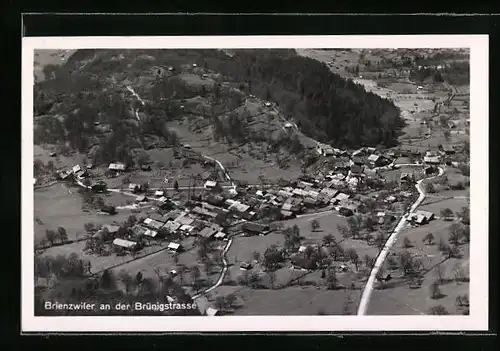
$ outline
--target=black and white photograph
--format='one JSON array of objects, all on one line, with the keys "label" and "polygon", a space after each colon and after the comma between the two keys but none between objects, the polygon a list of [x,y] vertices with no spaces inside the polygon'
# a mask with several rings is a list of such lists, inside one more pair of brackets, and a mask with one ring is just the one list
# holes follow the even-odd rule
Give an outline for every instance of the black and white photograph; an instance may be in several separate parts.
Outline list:
[{"label": "black and white photograph", "polygon": [[123,331],[412,330],[477,330],[487,327],[488,305],[488,76],[488,36],[420,35],[411,36],[225,37],[163,37],[23,38],[23,230],[22,234],[23,326],[34,331],[116,330]]}]

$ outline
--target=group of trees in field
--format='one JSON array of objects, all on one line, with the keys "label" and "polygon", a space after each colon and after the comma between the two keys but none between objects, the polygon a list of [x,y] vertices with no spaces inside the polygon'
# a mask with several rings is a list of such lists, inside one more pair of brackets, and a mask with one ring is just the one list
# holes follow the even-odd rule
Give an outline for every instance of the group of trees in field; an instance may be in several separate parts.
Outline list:
[{"label": "group of trees in field", "polygon": [[[35,277],[52,277],[54,283],[49,290],[35,289],[35,315],[173,315],[199,315],[200,313],[197,308],[184,309],[146,310],[137,310],[133,308],[126,310],[118,310],[113,307],[119,303],[133,305],[137,302],[146,303],[154,301],[160,303],[169,303],[173,299],[173,303],[192,304],[192,298],[173,279],[170,275],[146,276],[140,272],[133,274],[121,269],[116,275],[113,270],[105,270],[89,277],[90,265],[85,261],[80,260],[75,253],[67,257],[62,256],[52,257],[35,258]],[[72,303],[77,304],[82,302],[94,303],[98,306],[102,304],[109,304],[112,309],[102,310],[98,307],[91,311],[55,310],[48,310],[44,308],[44,301],[55,299],[60,303]]]},{"label": "group of trees in field", "polygon": [[55,244],[63,244],[67,242],[68,240],[68,235],[66,229],[61,226],[56,229],[57,230],[47,229],[45,232],[45,238],[41,240],[38,246],[41,247],[45,247],[48,245],[52,246]]}]

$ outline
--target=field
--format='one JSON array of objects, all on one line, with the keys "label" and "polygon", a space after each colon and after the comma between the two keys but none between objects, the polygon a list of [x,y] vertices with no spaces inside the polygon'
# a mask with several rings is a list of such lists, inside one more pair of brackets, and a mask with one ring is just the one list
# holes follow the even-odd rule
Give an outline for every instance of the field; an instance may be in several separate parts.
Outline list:
[{"label": "field", "polygon": [[351,296],[350,312],[355,313],[356,306],[360,296],[360,290],[351,291],[343,290],[332,291],[313,287],[288,287],[288,288],[277,290],[258,290],[246,288],[239,291],[238,294],[242,301],[243,306],[235,311],[235,315],[315,315],[319,313],[323,313],[329,315],[341,315],[343,312],[343,308],[349,296]]},{"label": "field", "polygon": [[[85,241],[80,241],[75,243],[52,247],[45,250],[42,256],[52,256],[63,255],[67,256],[73,253],[77,253],[82,259],[91,261],[92,273],[100,272],[105,269],[110,269],[116,266],[117,272],[126,266],[126,262],[132,261],[133,262],[140,262],[147,258],[139,258],[146,255],[153,254],[148,257],[156,257],[166,253],[163,251],[166,250],[166,244],[161,245],[157,244],[152,244],[141,250],[135,260],[131,255],[119,256],[112,254],[108,256],[101,256],[88,254],[84,254]],[[155,254],[152,253],[162,250],[161,252]]]},{"label": "field", "polygon": [[35,221],[34,233],[35,245],[45,238],[45,230],[50,229],[55,230],[60,226],[65,228],[68,235],[68,239],[74,240],[83,235],[84,231],[84,224],[90,222],[96,225],[109,224],[115,221],[120,222],[126,220],[132,213],[128,210],[122,210],[113,216],[96,214],[82,211],[82,207],[83,201],[81,195],[77,193],[77,187],[68,188],[66,184],[58,183],[49,187],[37,189],[34,194],[34,216],[42,221],[43,225]]},{"label": "field", "polygon": [[[416,228],[408,228],[403,229],[392,249],[392,253],[396,254],[403,250],[403,241],[405,237],[410,240],[412,247],[405,249],[421,260],[426,271],[423,282],[421,287],[416,289],[409,288],[408,283],[396,279],[383,290],[374,290],[368,310],[368,314],[372,315],[383,314],[399,315],[416,314],[427,314],[430,308],[436,305],[443,305],[450,314],[460,314],[461,312],[456,310],[455,301],[457,296],[468,293],[469,282],[454,282],[455,272],[460,266],[467,277],[469,273],[469,244],[460,244],[461,258],[453,258],[447,259],[438,249],[438,245],[427,245],[423,240],[428,233],[433,233],[436,243],[441,239],[447,240],[451,222],[440,220],[435,220],[430,223]],[[437,299],[431,299],[430,288],[431,284],[438,279],[439,271],[444,282],[440,285],[441,297]],[[425,210],[433,210],[432,204],[420,207]],[[452,207],[453,203],[446,203],[446,207]]]},{"label": "field", "polygon": [[50,64],[55,65],[60,65],[66,62],[66,60],[77,50],[57,50],[45,49],[43,50],[35,50],[34,65],[34,70],[36,79],[40,81],[44,79],[43,67]]}]

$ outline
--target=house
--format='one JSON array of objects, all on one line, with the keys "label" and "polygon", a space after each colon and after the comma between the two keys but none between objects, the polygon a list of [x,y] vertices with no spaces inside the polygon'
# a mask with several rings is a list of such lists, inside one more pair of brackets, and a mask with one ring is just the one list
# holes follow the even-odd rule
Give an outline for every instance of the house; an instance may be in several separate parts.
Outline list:
[{"label": "house", "polygon": [[417,210],[409,215],[407,219],[409,221],[416,224],[421,225],[425,224],[429,222],[434,219],[434,215],[432,212],[420,210]]},{"label": "house", "polygon": [[116,225],[112,225],[106,224],[102,226],[101,229],[105,229],[111,235],[115,235],[118,231],[120,228],[120,227]]},{"label": "house", "polygon": [[48,154],[50,155],[48,156],[52,157],[56,157],[57,156],[56,152],[52,152]]},{"label": "house", "polygon": [[81,171],[81,167],[78,165],[76,165],[72,167],[72,171],[74,174],[80,171]]},{"label": "house", "polygon": [[389,162],[389,160],[383,156],[381,155],[380,155],[373,154],[368,157],[368,161],[372,166],[377,167],[381,167],[388,164]]},{"label": "house", "polygon": [[173,221],[167,221],[162,228],[167,230],[171,233],[175,233],[181,226],[181,224],[177,222]]},{"label": "house", "polygon": [[350,173],[351,176],[361,176],[359,175],[363,174],[364,167],[357,164],[355,164],[351,166]]},{"label": "house", "polygon": [[313,183],[306,182],[302,181],[299,181],[297,184],[297,188],[303,189],[307,187],[312,187],[313,185]]},{"label": "house", "polygon": [[125,164],[121,163],[110,163],[108,169],[112,171],[121,172],[125,171],[126,167]]},{"label": "house", "polygon": [[221,240],[225,238],[226,237],[226,233],[225,233],[221,231],[217,232],[214,236],[215,239]]},{"label": "house", "polygon": [[158,231],[153,230],[149,229],[146,229],[143,234],[143,235],[151,238],[154,238],[158,235]]},{"label": "house", "polygon": [[142,190],[142,186],[139,184],[131,183],[128,185],[128,189],[133,192],[136,193],[141,191]]},{"label": "house", "polygon": [[318,201],[315,199],[308,197],[306,197],[303,201],[305,206],[309,207],[313,207],[317,205]]},{"label": "house", "polygon": [[351,165],[364,165],[365,161],[364,162],[363,158],[359,157],[356,156],[351,159]]},{"label": "house", "polygon": [[268,225],[256,223],[254,222],[245,222],[242,227],[242,230],[247,233],[250,234],[254,235],[259,234],[266,234],[269,230],[270,229]]},{"label": "house", "polygon": [[113,245],[118,246],[116,247],[121,247],[127,250],[131,250],[132,251],[137,249],[138,247],[138,243],[133,241],[117,238],[113,240]]},{"label": "house", "polygon": [[150,165],[141,165],[141,167],[140,167],[142,171],[151,171],[152,169]]},{"label": "house", "polygon": [[224,203],[224,199],[222,196],[210,194],[210,195],[205,198],[206,202],[212,205],[217,206],[222,206]]},{"label": "house", "polygon": [[176,252],[180,252],[184,249],[183,248],[179,243],[170,242],[167,247],[169,251]]},{"label": "house", "polygon": [[101,192],[105,192],[107,188],[107,184],[104,182],[99,182],[97,183],[92,185],[91,188],[92,191],[97,193]]},{"label": "house", "polygon": [[142,196],[138,196],[136,199],[136,202],[147,202],[148,200],[148,198],[144,195],[140,195]]},{"label": "house", "polygon": [[397,201],[397,198],[396,197],[391,195],[391,196],[386,197],[384,200],[385,203],[393,203]]},{"label": "house", "polygon": [[247,262],[242,262],[240,265],[240,269],[243,270],[249,270],[253,268],[253,265],[251,263]]},{"label": "house", "polygon": [[285,210],[281,210],[280,212],[283,218],[284,219],[288,219],[295,218],[295,214],[293,212]]},{"label": "house", "polygon": [[446,145],[442,147],[443,152],[448,155],[454,154],[456,151],[453,147],[449,145]]},{"label": "house", "polygon": [[61,180],[63,180],[67,179],[68,176],[72,174],[72,171],[71,170],[68,170],[64,171],[60,171],[58,174]]},{"label": "house", "polygon": [[198,206],[192,209],[192,213],[196,214],[202,217],[209,219],[214,219],[218,216],[217,213],[213,212],[201,207]]},{"label": "house", "polygon": [[215,191],[220,191],[221,189],[219,183],[215,181],[209,180],[205,182],[204,187],[205,189]]},{"label": "house", "polygon": [[341,206],[339,210],[339,214],[346,217],[351,216],[355,213],[354,212],[351,208],[345,206]]},{"label": "house", "polygon": [[333,202],[339,202],[347,200],[350,196],[350,195],[343,193],[339,193],[332,199],[336,200]]},{"label": "house", "polygon": [[413,182],[413,175],[412,175],[408,173],[401,173],[400,178],[400,182],[402,183],[409,182]]},{"label": "house", "polygon": [[437,156],[425,156],[424,159],[424,163],[429,164],[433,164],[435,165],[440,164],[440,158]]},{"label": "house", "polygon": [[155,190],[154,196],[160,197],[160,198],[164,196],[164,191],[158,190],[156,192]]},{"label": "house", "polygon": [[184,224],[179,227],[179,231],[185,234],[185,235],[189,235],[193,232],[194,228],[194,226]]},{"label": "house", "polygon": [[149,227],[156,230],[160,229],[164,224],[165,223],[154,220],[150,218],[146,218],[143,223],[148,227]]},{"label": "house", "polygon": [[217,229],[211,226],[210,227],[206,227],[201,230],[198,234],[200,236],[207,239],[210,238],[212,238],[218,231]]},{"label": "house", "polygon": [[175,222],[179,223],[182,225],[192,225],[195,220],[196,219],[186,213],[183,214],[174,218],[172,218]]},{"label": "house", "polygon": [[150,218],[156,221],[163,222],[164,222],[163,217],[164,216],[158,213],[153,213],[149,215],[149,219]]},{"label": "house", "polygon": [[209,316],[215,316],[220,315],[220,311],[211,307],[208,307],[205,312],[206,315]]}]

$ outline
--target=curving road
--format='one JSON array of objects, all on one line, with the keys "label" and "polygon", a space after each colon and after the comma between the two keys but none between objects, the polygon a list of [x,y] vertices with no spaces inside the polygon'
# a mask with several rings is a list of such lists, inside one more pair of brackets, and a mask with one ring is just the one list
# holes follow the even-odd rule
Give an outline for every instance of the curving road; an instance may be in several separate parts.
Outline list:
[{"label": "curving road", "polygon": [[404,226],[408,215],[414,211],[422,203],[426,196],[424,189],[421,185],[423,180],[430,179],[440,176],[444,173],[443,168],[439,167],[439,174],[431,177],[422,179],[417,182],[416,187],[420,195],[410,208],[408,212],[404,214],[399,222],[387,240],[384,246],[380,252],[371,271],[369,278],[363,292],[358,308],[357,315],[365,315],[366,313],[367,307],[370,300],[374,284],[376,277],[392,246],[395,243],[399,233]]},{"label": "curving road", "polygon": [[220,276],[216,283],[210,287],[201,292],[198,293],[192,296],[193,301],[194,300],[205,295],[216,288],[221,285],[229,268],[229,266],[226,258],[226,254],[230,247],[232,243],[233,239],[229,239],[229,240],[226,245],[222,252],[222,255],[221,255],[224,266]]}]

